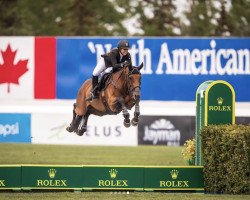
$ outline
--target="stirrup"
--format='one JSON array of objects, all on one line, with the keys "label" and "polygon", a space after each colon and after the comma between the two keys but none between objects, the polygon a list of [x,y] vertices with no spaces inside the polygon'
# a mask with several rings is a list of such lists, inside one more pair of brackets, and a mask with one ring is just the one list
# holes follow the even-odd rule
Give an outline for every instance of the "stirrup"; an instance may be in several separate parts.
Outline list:
[{"label": "stirrup", "polygon": [[84,100],[88,101],[92,101],[93,99],[93,94],[92,93]]},{"label": "stirrup", "polygon": [[[94,92],[91,92],[89,96],[85,99],[87,101],[91,101],[95,99],[98,99],[99,98],[99,94],[94,95]],[[96,91],[96,93],[97,93],[97,92]]]}]

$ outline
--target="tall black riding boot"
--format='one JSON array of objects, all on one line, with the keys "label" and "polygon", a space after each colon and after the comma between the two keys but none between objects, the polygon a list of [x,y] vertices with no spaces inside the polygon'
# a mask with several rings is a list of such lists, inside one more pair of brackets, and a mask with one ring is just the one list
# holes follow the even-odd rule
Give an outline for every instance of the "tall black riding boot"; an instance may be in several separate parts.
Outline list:
[{"label": "tall black riding boot", "polygon": [[93,76],[92,79],[92,88],[93,86],[92,91],[93,95],[93,99],[97,99],[98,97],[98,92],[97,88],[98,80],[98,76]]},{"label": "tall black riding boot", "polygon": [[98,76],[92,76],[92,90],[91,91],[92,95],[85,100],[88,101],[95,99],[98,99],[99,98],[98,93],[97,87],[98,83]]}]

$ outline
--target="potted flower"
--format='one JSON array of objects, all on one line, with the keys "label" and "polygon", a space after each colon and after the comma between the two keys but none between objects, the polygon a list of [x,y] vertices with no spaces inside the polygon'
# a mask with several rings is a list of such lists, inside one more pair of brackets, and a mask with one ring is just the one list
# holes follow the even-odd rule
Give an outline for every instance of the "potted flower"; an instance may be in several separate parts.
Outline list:
[{"label": "potted flower", "polygon": [[194,138],[192,139],[187,140],[184,144],[184,149],[182,151],[182,155],[184,159],[187,163],[189,165],[195,165],[195,140]]}]

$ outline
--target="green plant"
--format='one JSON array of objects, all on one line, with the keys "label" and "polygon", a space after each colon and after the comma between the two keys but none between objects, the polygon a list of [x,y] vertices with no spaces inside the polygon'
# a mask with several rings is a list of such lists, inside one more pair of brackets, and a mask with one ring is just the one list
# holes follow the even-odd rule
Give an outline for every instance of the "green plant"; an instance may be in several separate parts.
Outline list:
[{"label": "green plant", "polygon": [[195,163],[195,138],[187,140],[184,144],[184,149],[182,151],[182,155],[184,159],[187,163],[187,164],[192,165],[196,164]]},{"label": "green plant", "polygon": [[210,125],[203,128],[201,132],[202,150],[202,154],[204,166],[204,172],[205,188],[206,192],[213,193],[239,194],[244,193],[249,194],[250,192],[250,126],[244,125]]}]

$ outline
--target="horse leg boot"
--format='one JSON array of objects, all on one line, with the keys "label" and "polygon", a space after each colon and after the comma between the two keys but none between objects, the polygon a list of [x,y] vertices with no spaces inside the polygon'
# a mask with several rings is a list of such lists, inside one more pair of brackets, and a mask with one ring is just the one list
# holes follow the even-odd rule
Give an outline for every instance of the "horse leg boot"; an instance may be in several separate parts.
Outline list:
[{"label": "horse leg boot", "polygon": [[92,88],[91,92],[92,94],[85,100],[88,101],[92,101],[94,99],[98,99],[99,98],[97,89],[98,81],[98,76],[92,76]]},{"label": "horse leg boot", "polygon": [[126,128],[130,127],[130,115],[124,103],[124,101],[121,97],[119,100],[120,104],[121,103],[124,120],[124,123],[123,123]]},{"label": "horse leg boot", "polygon": [[84,133],[85,132],[87,131],[87,126],[88,118],[90,114],[90,113],[88,110],[85,115],[83,117],[81,121],[77,131],[76,130],[76,134],[79,136],[82,136]]},{"label": "horse leg boot", "polygon": [[134,106],[136,107],[135,108],[134,117],[131,121],[131,122],[133,126],[137,126],[138,125],[140,113],[139,104]]}]

